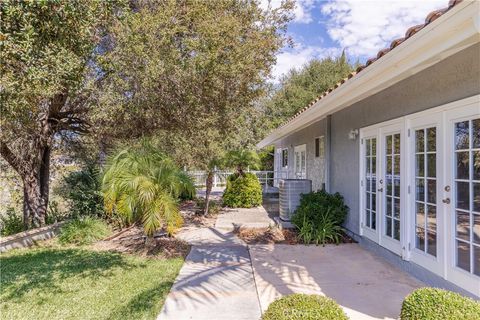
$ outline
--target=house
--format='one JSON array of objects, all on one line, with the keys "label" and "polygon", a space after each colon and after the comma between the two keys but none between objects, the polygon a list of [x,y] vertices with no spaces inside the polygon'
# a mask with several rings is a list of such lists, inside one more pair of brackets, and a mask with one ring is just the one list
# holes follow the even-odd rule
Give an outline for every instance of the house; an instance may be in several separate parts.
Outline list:
[{"label": "house", "polygon": [[307,106],[259,142],[258,147],[275,146],[275,178],[289,178],[310,179],[314,189],[324,188],[330,192],[338,192],[343,195],[350,211],[344,227],[361,245],[383,256],[388,260],[430,285],[442,287],[480,297],[480,1],[451,1],[447,8],[430,13],[423,24],[409,28],[404,38],[394,40],[391,45]]}]

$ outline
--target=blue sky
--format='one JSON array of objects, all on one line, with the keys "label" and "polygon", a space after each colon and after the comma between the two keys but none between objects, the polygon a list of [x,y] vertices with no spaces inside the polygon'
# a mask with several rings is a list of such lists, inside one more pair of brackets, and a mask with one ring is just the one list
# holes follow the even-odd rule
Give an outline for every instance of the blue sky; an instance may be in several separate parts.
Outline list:
[{"label": "blue sky", "polygon": [[[388,46],[392,40],[403,36],[406,30],[412,26],[423,22],[428,13],[434,10],[446,7],[449,0],[323,0],[297,0],[293,19],[288,28],[288,34],[293,38],[294,48],[284,48],[277,56],[277,63],[273,71],[273,75],[276,80],[291,68],[298,68],[313,58],[320,58],[328,56],[338,56],[344,47],[350,60],[354,62],[358,59],[362,62],[371,57],[376,55],[378,51]],[[262,0],[262,6],[267,7],[269,2],[272,7],[278,6],[281,0]]]}]

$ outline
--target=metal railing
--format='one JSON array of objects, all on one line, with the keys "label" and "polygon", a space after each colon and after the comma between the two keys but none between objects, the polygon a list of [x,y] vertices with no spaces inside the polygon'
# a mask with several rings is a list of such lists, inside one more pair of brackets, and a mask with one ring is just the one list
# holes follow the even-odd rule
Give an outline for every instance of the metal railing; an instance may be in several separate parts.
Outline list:
[{"label": "metal railing", "polygon": [[[273,186],[277,185],[276,180],[283,178],[283,175],[281,174],[276,175],[274,171],[257,171],[249,170],[248,172],[255,174],[261,183],[262,187],[266,188],[266,186]],[[234,173],[234,171],[224,170],[214,170],[213,182],[213,186],[216,187],[225,186],[227,178]],[[206,185],[207,171],[187,171],[187,173],[194,181],[196,187],[201,187]]]}]

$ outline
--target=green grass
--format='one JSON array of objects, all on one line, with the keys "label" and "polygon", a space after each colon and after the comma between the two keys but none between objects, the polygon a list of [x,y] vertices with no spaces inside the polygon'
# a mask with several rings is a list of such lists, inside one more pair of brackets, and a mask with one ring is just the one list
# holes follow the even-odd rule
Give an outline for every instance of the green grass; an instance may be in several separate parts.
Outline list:
[{"label": "green grass", "polygon": [[0,255],[0,312],[2,320],[11,319],[155,319],[159,312],[179,270],[183,263],[182,259],[157,260],[106,252],[98,252],[86,249],[72,248],[35,248],[37,249],[19,250]]}]

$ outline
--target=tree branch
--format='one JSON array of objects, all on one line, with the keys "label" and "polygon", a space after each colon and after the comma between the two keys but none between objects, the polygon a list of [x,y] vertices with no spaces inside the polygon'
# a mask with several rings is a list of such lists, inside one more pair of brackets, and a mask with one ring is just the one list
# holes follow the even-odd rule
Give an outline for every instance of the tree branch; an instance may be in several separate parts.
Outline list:
[{"label": "tree branch", "polygon": [[8,146],[4,141],[0,141],[0,153],[3,158],[10,164],[15,171],[20,172],[19,169],[20,162],[17,156],[12,152]]}]

